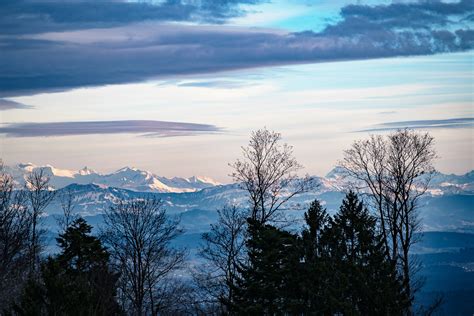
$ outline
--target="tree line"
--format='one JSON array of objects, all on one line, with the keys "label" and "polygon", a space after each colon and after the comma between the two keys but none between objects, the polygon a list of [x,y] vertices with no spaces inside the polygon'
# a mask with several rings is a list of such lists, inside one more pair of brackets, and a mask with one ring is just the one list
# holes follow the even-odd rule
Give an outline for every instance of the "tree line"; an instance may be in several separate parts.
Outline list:
[{"label": "tree line", "polygon": [[[301,219],[289,217],[288,202],[295,196],[315,189],[319,185],[313,177],[297,175],[302,167],[294,157],[292,147],[282,143],[281,134],[265,129],[252,132],[248,146],[242,148],[242,157],[231,164],[233,178],[248,194],[248,206],[227,205],[218,211],[218,219],[202,237],[198,263],[188,260],[187,251],[172,247],[171,242],[183,233],[178,220],[167,215],[162,201],[144,196],[140,199],[116,201],[104,214],[104,222],[98,234],[92,234],[92,226],[76,213],[74,193],[66,189],[60,196],[50,186],[48,178],[40,168],[27,175],[23,189],[16,188],[13,178],[1,169],[0,176],[0,308],[5,315],[236,315],[399,315],[430,314],[440,305],[441,299],[426,307],[415,309],[415,295],[423,283],[416,275],[420,265],[410,253],[420,227],[417,211],[419,199],[427,190],[434,171],[433,162],[436,157],[433,138],[428,134],[404,129],[384,136],[374,135],[364,140],[354,142],[338,164],[346,177],[346,194],[338,211],[331,217],[319,200],[312,201]],[[59,199],[63,215],[57,218],[60,229],[56,240],[60,252],[45,256],[45,231],[41,223],[45,209],[55,199]]]}]

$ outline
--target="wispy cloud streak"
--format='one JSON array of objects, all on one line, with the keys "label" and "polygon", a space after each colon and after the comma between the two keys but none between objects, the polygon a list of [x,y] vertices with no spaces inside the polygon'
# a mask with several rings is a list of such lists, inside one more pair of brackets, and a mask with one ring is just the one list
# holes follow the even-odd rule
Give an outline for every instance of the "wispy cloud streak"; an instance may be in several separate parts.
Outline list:
[{"label": "wispy cloud streak", "polygon": [[71,122],[24,123],[17,123],[0,125],[0,134],[5,134],[10,137],[40,137],[63,136],[98,134],[137,134],[154,137],[164,137],[187,136],[199,134],[207,134],[220,132],[222,130],[214,125],[204,124],[174,122],[145,120],[126,120],[122,121],[93,121]]},{"label": "wispy cloud streak", "polygon": [[474,127],[474,118],[452,118],[450,119],[428,120],[404,121],[394,122],[390,122],[379,124],[371,128],[357,131],[358,132],[366,132],[385,131],[402,129],[406,128],[411,129],[425,129],[448,128],[450,129],[455,128],[470,128]]},{"label": "wispy cloud streak", "polygon": [[10,100],[4,99],[0,99],[0,111],[12,110],[17,109],[29,109],[34,107],[28,105]]}]

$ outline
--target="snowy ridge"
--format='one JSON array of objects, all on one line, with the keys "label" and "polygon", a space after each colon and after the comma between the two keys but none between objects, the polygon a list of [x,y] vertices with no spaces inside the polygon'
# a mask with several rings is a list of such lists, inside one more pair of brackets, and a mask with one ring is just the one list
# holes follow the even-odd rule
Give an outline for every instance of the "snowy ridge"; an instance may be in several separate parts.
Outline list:
[{"label": "snowy ridge", "polygon": [[175,177],[170,179],[165,177],[158,176],[148,171],[141,170],[133,167],[125,167],[108,174],[101,174],[87,167],[77,170],[58,169],[50,165],[41,166],[37,166],[31,163],[22,163],[12,167],[6,167],[6,171],[11,174],[19,185],[23,185],[25,176],[29,173],[33,171],[42,169],[45,174],[50,177],[51,184],[55,189],[60,189],[72,184],[95,184],[108,187],[112,187],[126,189],[139,192],[174,193],[192,192],[220,184],[216,181],[206,177],[197,177],[183,178]]},{"label": "snowy ridge", "polygon": [[[72,184],[95,184],[105,187],[125,189],[137,192],[164,193],[178,193],[195,192],[204,189],[222,185],[211,178],[200,176],[194,176],[187,178],[174,177],[170,178],[159,176],[151,172],[132,167],[125,167],[108,174],[101,174],[87,167],[76,171],[56,168],[50,165],[41,166],[37,166],[31,163],[23,163],[12,167],[6,167],[8,173],[12,174],[18,184],[22,185],[27,174],[35,170],[42,169],[45,174],[50,177],[52,187],[60,189]],[[438,196],[448,194],[474,194],[474,170],[462,175],[436,173],[433,177],[428,192],[431,196]],[[313,179],[319,193],[330,192],[340,192],[345,190],[352,181],[344,176],[344,171],[340,168],[336,167],[323,177],[314,176]]]},{"label": "snowy ridge", "polygon": [[[60,191],[73,190],[76,207],[75,211],[84,216],[98,216],[121,199],[133,199],[147,197],[154,197],[163,201],[165,209],[172,214],[194,214],[193,224],[209,224],[203,214],[215,214],[215,210],[227,204],[232,204],[245,208],[248,202],[248,197],[238,184],[220,185],[211,179],[203,177],[175,178],[160,177],[150,172],[128,167],[123,168],[109,174],[101,174],[87,168],[76,171],[58,169],[49,165],[39,167],[32,164],[21,164],[14,167],[7,167],[7,172],[13,175],[19,184],[23,182],[26,174],[40,167],[50,177],[52,185]],[[420,203],[424,230],[456,230],[474,232],[474,222],[472,218],[474,191],[474,171],[461,175],[436,173],[434,176],[429,190]],[[285,205],[285,211],[296,214],[307,209],[310,202],[317,198],[330,211],[337,210],[347,188],[348,179],[344,177],[341,169],[334,169],[324,177],[313,177],[315,185],[312,190],[297,196]],[[48,215],[60,213],[61,207],[57,199],[45,210]]]},{"label": "snowy ridge", "polygon": [[[236,184],[221,185],[207,188],[194,192],[172,193],[138,192],[130,190],[89,184],[84,185],[74,184],[59,190],[72,190],[74,197],[75,211],[83,216],[99,216],[106,210],[122,199],[137,199],[147,197],[153,197],[163,201],[164,207],[169,214],[189,214],[192,225],[206,227],[215,220],[216,210],[226,205],[232,204],[245,209],[248,204],[248,198],[245,192]],[[420,202],[420,216],[423,220],[423,231],[441,231],[445,230],[462,231],[474,233],[474,222],[472,218],[472,206],[474,202],[474,194],[462,193],[444,193],[439,195],[427,194]],[[285,207],[285,211],[290,216],[301,216],[311,202],[317,197],[330,213],[336,212],[344,195],[344,191],[330,190],[320,185],[319,189],[296,196]],[[57,199],[45,210],[48,215],[61,213],[61,207]],[[212,219],[206,218],[211,215]]]}]

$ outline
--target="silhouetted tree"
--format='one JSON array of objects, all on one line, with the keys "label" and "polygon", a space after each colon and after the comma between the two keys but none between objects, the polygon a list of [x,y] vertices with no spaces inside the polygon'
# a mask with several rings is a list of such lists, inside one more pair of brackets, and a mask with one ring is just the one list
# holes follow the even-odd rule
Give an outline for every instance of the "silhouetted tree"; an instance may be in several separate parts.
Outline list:
[{"label": "silhouetted tree", "polygon": [[160,311],[158,298],[162,294],[160,285],[171,273],[181,266],[184,260],[184,253],[170,247],[170,242],[178,236],[181,232],[178,226],[178,221],[173,221],[168,218],[160,200],[143,198],[134,200],[122,200],[106,211],[104,216],[105,228],[103,239],[110,248],[111,253],[121,273],[120,284],[125,309],[134,315],[157,315]]},{"label": "silhouetted tree", "polygon": [[418,270],[417,263],[413,261],[410,252],[411,246],[417,241],[415,232],[419,231],[419,221],[417,215],[417,209],[419,200],[427,190],[434,171],[433,162],[436,156],[433,146],[435,140],[427,133],[422,133],[406,129],[392,133],[385,137],[372,135],[369,139],[355,142],[350,149],[345,151],[344,159],[341,163],[347,174],[358,181],[357,185],[362,184],[361,189],[367,189],[377,213],[387,257],[393,262],[402,277],[404,291],[410,302],[406,313],[412,313],[412,304],[414,296],[420,285],[413,277]]},{"label": "silhouetted tree", "polygon": [[25,183],[25,189],[29,203],[29,209],[31,221],[31,235],[29,255],[30,257],[30,277],[36,277],[40,259],[40,252],[42,251],[41,238],[44,231],[39,226],[42,215],[47,206],[51,203],[57,193],[50,188],[50,178],[45,174],[44,169],[40,168],[34,170],[26,176]]},{"label": "silhouetted tree", "polygon": [[61,232],[65,232],[70,225],[79,217],[74,211],[76,204],[75,198],[73,190],[69,186],[68,188],[63,189],[61,193],[58,197],[59,197],[59,201],[63,214],[55,217],[57,223],[61,231]]},{"label": "silhouetted tree", "polygon": [[332,219],[317,200],[312,202],[305,216],[306,226],[303,230],[301,238],[287,231],[249,219],[248,238],[246,242],[248,254],[248,264],[241,269],[234,291],[234,300],[230,313],[269,315],[281,314],[326,315],[340,314],[349,315],[401,315],[407,308],[408,301],[403,291],[402,283],[393,264],[385,255],[385,246],[379,232],[376,218],[370,215],[355,193],[349,192],[346,196],[338,213]]},{"label": "silhouetted tree", "polygon": [[304,277],[301,267],[301,246],[299,238],[295,235],[270,225],[264,225],[257,221],[249,218],[249,237],[247,244],[249,264],[241,270],[241,277],[237,282],[237,286],[234,291],[234,303],[230,312],[239,314],[266,315],[301,314],[304,308],[301,298],[300,280]]},{"label": "silhouetted tree", "polygon": [[49,257],[42,265],[39,280],[31,279],[25,289],[21,301],[15,308],[16,313],[22,315],[116,315],[122,313],[116,300],[116,293],[118,274],[111,271],[109,264],[109,254],[98,238],[90,235],[92,227],[86,223],[84,219],[80,218],[75,220],[57,240],[62,252],[55,257]]},{"label": "silhouetted tree", "polygon": [[31,219],[28,209],[28,204],[27,197],[24,191],[19,190],[15,190],[13,178],[5,172],[3,164],[0,159],[0,312],[10,306],[19,297],[23,285],[26,280],[29,260],[29,242],[31,239],[30,229]]},{"label": "silhouetted tree", "polygon": [[302,281],[301,283],[302,297],[305,307],[304,314],[327,314],[330,310],[328,292],[328,287],[329,283],[328,278],[334,271],[332,263],[328,258],[327,254],[328,250],[326,234],[330,217],[329,216],[318,200],[314,200],[310,205],[309,209],[304,215],[306,226],[302,232],[303,257],[304,263]]},{"label": "silhouetted tree", "polygon": [[292,147],[286,144],[281,145],[281,135],[278,133],[264,129],[252,132],[249,145],[242,148],[243,154],[243,160],[238,159],[237,161],[230,165],[234,170],[231,175],[235,181],[239,183],[248,193],[250,202],[250,216],[254,221],[258,221],[263,224],[275,219],[283,205],[295,196],[308,190],[311,186],[312,182],[310,178],[298,178],[296,172],[302,168],[293,156],[293,152]]},{"label": "silhouetted tree", "polygon": [[333,273],[329,280],[332,313],[337,312],[350,315],[401,315],[409,303],[403,295],[402,284],[392,263],[385,255],[384,243],[377,231],[377,222],[375,217],[371,216],[355,193],[349,192],[344,199],[338,212],[331,221],[330,226],[327,230],[325,238],[328,245],[330,262],[333,269]]},{"label": "silhouetted tree", "polygon": [[239,276],[239,269],[245,265],[245,246],[246,218],[244,213],[235,206],[231,205],[218,210],[218,219],[217,223],[211,225],[210,232],[203,234],[202,238],[204,243],[200,250],[200,254],[202,258],[206,259],[206,264],[200,267],[204,270],[196,274],[196,278],[200,287],[203,291],[204,296],[203,300],[207,302],[211,301],[220,308],[222,313],[227,312],[227,306],[232,305],[234,301],[234,295],[233,290],[236,286],[236,282]]}]

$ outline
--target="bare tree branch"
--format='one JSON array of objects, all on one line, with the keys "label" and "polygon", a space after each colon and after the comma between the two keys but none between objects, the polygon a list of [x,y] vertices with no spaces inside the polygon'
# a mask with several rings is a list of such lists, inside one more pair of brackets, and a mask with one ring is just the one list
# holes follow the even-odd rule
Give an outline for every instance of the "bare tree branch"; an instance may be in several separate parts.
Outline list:
[{"label": "bare tree branch", "polygon": [[25,191],[20,190],[16,190],[12,176],[5,172],[2,161],[0,159],[0,310],[8,308],[20,296],[24,282],[26,281],[29,261],[29,242],[31,239],[31,218],[28,209],[28,203]]},{"label": "bare tree branch", "polygon": [[56,192],[50,186],[50,178],[45,174],[44,169],[40,168],[34,170],[26,176],[25,183],[25,189],[29,202],[29,208],[31,219],[31,230],[30,253],[30,272],[33,276],[37,274],[37,270],[39,266],[41,247],[41,239],[43,231],[39,227],[41,218],[47,206],[52,202],[56,195]]},{"label": "bare tree branch", "polygon": [[180,267],[184,261],[185,255],[183,251],[175,250],[170,247],[170,242],[181,233],[177,220],[170,220],[162,206],[162,201],[154,199],[141,199],[137,200],[122,200],[105,212],[104,220],[105,226],[103,233],[103,240],[110,247],[112,255],[121,273],[121,287],[128,309],[133,311],[133,315],[156,315],[160,312],[157,307],[160,284],[174,271]]},{"label": "bare tree branch", "polygon": [[65,188],[59,196],[59,200],[60,204],[63,214],[60,216],[56,216],[55,218],[61,231],[65,232],[72,222],[78,219],[78,215],[74,213],[74,211],[76,204],[74,193],[71,188]]},{"label": "bare tree branch", "polygon": [[239,269],[245,265],[246,256],[245,247],[246,219],[246,214],[233,205],[231,206],[226,206],[218,211],[218,220],[216,224],[211,224],[211,228],[210,232],[203,234],[204,244],[200,250],[200,254],[208,263],[200,272],[195,274],[195,278],[201,289],[205,291],[204,295],[207,300],[212,300],[214,305],[220,305],[222,314],[226,312],[226,306],[233,303],[233,290],[236,286],[236,282],[239,276]]},{"label": "bare tree branch", "polygon": [[416,282],[412,280],[413,273],[416,269],[416,264],[410,255],[410,248],[417,241],[415,233],[420,229],[417,211],[419,199],[427,192],[431,178],[435,171],[433,164],[436,154],[434,148],[434,139],[427,133],[420,133],[406,129],[400,130],[385,137],[373,135],[367,140],[354,142],[351,148],[344,152],[344,157],[340,164],[348,176],[356,180],[359,184],[359,189],[368,191],[372,200],[372,205],[378,215],[382,234],[387,251],[387,256],[399,270],[403,281],[403,287],[411,304],[415,293],[419,288]]},{"label": "bare tree branch", "polygon": [[293,151],[292,147],[286,144],[280,145],[281,135],[278,133],[264,129],[252,132],[250,141],[248,146],[242,148],[243,156],[243,160],[238,159],[234,163],[230,164],[234,171],[231,175],[235,181],[239,183],[243,189],[247,191],[249,195],[250,205],[250,217],[258,222],[263,223],[273,220],[286,202],[295,196],[309,190],[314,184],[311,178],[307,177],[302,179],[298,178],[297,173],[302,167],[293,156]]}]

